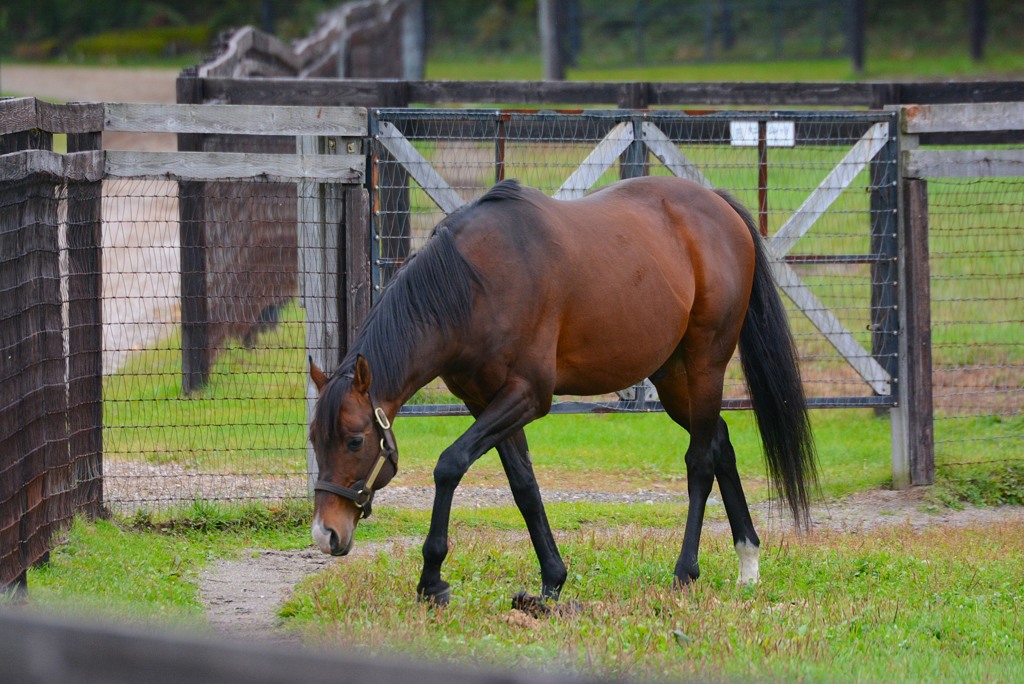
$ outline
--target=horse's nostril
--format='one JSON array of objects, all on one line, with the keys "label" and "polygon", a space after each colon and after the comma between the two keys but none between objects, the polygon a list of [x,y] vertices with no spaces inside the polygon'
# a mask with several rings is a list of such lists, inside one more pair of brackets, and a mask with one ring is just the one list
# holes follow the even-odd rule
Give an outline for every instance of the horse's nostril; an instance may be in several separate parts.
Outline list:
[{"label": "horse's nostril", "polygon": [[330,539],[329,541],[332,554],[337,554],[338,552],[339,538],[337,534],[334,530],[330,530]]},{"label": "horse's nostril", "polygon": [[336,532],[332,530],[330,534],[330,538],[329,542],[331,555],[336,556],[344,556],[348,554],[351,549],[351,536],[344,546],[341,544],[341,540]]}]

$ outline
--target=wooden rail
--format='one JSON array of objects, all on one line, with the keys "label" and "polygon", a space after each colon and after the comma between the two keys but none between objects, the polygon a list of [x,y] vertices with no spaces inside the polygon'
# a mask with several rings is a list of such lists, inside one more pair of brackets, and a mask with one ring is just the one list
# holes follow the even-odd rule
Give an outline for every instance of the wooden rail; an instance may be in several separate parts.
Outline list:
[{"label": "wooden rail", "polygon": [[978,102],[1018,102],[1024,99],[1024,84],[1020,81],[988,81],[964,83],[738,82],[600,82],[578,81],[410,81],[322,78],[234,78],[210,75],[202,78],[202,95],[205,100],[233,103],[323,104],[365,106],[404,106],[412,104],[439,106],[454,104],[503,104],[541,107],[577,105],[609,105],[632,109],[665,106],[713,107],[732,106],[793,107],[878,108],[898,104],[936,104]]},{"label": "wooden rail", "polygon": [[368,76],[383,78],[397,78],[403,75],[403,53],[401,24],[406,8],[406,0],[361,0],[357,2],[346,2],[321,16],[317,28],[306,37],[289,46],[273,36],[252,27],[244,27],[222,37],[214,55],[202,64],[187,71],[202,78],[241,78],[286,77],[290,78]]},{"label": "wooden rail", "polygon": [[926,137],[956,132],[980,133],[1024,130],[1024,102],[986,103],[906,106],[902,110],[901,124],[906,142],[903,155],[904,176],[910,178],[964,178],[1018,176],[1024,175],[1024,149],[984,149],[924,150],[919,147],[929,143]]}]

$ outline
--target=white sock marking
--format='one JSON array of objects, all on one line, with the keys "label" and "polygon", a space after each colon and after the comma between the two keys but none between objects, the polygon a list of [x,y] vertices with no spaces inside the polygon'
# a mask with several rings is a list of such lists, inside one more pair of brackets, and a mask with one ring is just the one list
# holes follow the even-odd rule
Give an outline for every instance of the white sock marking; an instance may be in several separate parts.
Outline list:
[{"label": "white sock marking", "polygon": [[739,559],[739,575],[737,579],[737,585],[751,585],[756,584],[759,580],[759,557],[760,553],[759,546],[753,544],[745,540],[735,544],[735,549]]}]

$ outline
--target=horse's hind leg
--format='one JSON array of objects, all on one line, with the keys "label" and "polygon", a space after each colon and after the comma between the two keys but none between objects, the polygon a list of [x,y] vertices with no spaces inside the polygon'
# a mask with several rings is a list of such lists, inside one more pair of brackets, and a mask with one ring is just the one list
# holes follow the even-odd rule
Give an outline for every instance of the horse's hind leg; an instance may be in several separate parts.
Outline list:
[{"label": "horse's hind leg", "polygon": [[[690,441],[685,457],[687,471],[688,507],[682,550],[675,567],[674,573],[677,584],[684,585],[700,577],[698,554],[705,509],[714,481],[714,466],[712,453],[721,394],[719,388],[717,401],[712,387],[711,395],[698,383],[693,382],[693,374],[688,372],[684,363],[677,359],[668,363],[656,374],[655,385],[664,408],[672,419],[690,432]],[[701,392],[694,394],[695,383]]]},{"label": "horse's hind leg", "polygon": [[544,508],[529,453],[525,432],[520,430],[496,446],[515,501],[525,521],[540,564],[543,598],[557,599],[566,578],[566,568],[557,548]]},{"label": "horse's hind leg", "polygon": [[718,446],[717,452],[713,454],[715,473],[732,532],[735,550],[739,559],[739,570],[737,584],[755,584],[759,578],[759,569],[760,541],[755,531],[736,465],[736,456],[728,434],[728,429],[724,420],[719,418],[718,435],[714,443]]},{"label": "horse's hind leg", "polygon": [[725,422],[720,415],[724,368],[695,372],[693,361],[686,365],[679,359],[668,364],[657,374],[655,382],[663,405],[670,417],[690,432],[691,437],[686,456],[689,503],[683,546],[674,572],[678,583],[686,584],[699,577],[698,553],[705,509],[715,477],[717,477],[733,535],[734,545],[740,560],[739,583],[756,583],[758,575],[759,541],[754,529],[736,467],[735,455]]}]

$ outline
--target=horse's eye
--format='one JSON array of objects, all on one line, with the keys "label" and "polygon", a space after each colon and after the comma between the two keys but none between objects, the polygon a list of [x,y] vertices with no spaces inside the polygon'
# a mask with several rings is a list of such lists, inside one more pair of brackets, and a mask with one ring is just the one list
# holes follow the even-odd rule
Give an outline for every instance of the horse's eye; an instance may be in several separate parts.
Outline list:
[{"label": "horse's eye", "polygon": [[363,448],[364,442],[364,436],[354,436],[346,439],[346,446],[348,450],[352,452],[356,452]]}]

